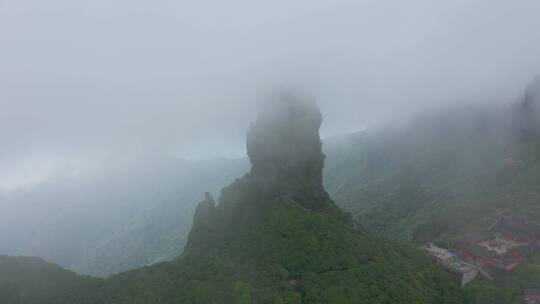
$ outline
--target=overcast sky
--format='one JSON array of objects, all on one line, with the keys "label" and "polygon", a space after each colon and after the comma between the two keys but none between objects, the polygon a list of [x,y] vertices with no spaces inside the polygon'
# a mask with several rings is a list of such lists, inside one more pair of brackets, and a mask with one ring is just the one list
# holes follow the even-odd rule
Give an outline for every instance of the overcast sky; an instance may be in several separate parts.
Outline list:
[{"label": "overcast sky", "polygon": [[298,86],[317,97],[325,119],[322,131],[323,136],[354,131],[438,105],[475,100],[510,100],[520,95],[528,81],[540,71],[540,0],[393,0],[228,0],[224,1],[138,0],[0,0],[0,190],[45,178],[48,172],[59,166],[91,168],[93,163],[110,155],[136,154],[149,151],[168,152],[191,158],[215,156],[237,157],[244,155],[244,135],[262,97],[276,88]]}]

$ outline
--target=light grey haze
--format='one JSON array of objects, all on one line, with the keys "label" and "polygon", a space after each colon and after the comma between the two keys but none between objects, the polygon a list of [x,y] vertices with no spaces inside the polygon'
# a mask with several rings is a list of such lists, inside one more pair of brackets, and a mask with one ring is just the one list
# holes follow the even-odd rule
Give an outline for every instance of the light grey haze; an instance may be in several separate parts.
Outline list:
[{"label": "light grey haze", "polygon": [[322,136],[353,131],[406,116],[423,109],[459,102],[511,101],[519,97],[527,83],[540,71],[540,0],[414,0],[408,1],[362,0],[273,0],[183,1],[161,0],[0,0],[0,187],[0,194],[36,184],[54,177],[80,177],[97,170],[110,159],[129,161],[140,154],[167,153],[190,158],[217,156],[240,157],[244,155],[244,135],[260,101],[276,87],[298,87],[317,97],[324,116]]}]

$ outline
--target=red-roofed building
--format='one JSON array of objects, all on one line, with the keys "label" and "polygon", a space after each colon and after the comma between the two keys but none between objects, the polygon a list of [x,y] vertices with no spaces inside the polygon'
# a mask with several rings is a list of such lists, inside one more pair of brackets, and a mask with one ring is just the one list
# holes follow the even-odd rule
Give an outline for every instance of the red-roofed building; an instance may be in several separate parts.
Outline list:
[{"label": "red-roofed building", "polygon": [[471,262],[479,262],[487,265],[493,267],[505,270],[510,270],[517,266],[520,262],[524,260],[526,256],[517,250],[513,250],[503,253],[497,253],[496,251],[490,250],[478,244],[487,239],[483,238],[479,241],[466,241],[461,243],[458,247],[464,260]]}]

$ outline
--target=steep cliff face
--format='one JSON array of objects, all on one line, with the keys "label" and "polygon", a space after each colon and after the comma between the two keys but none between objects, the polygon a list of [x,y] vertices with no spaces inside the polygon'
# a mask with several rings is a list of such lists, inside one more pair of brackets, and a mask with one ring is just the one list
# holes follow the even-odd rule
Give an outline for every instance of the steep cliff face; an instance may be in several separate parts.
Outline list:
[{"label": "steep cliff face", "polygon": [[[318,132],[322,119],[318,108],[313,100],[288,94],[267,105],[250,128],[247,137],[247,146],[252,168],[248,174],[224,189],[217,205],[209,195],[200,203],[194,218],[194,224],[184,253],[175,263],[184,269],[181,276],[196,279],[183,281],[173,288],[184,297],[179,303],[413,303],[463,303],[456,286],[417,253],[374,240],[355,228],[347,214],[339,209],[329,197],[321,184],[324,159]],[[157,294],[146,293],[157,299]]]},{"label": "steep cliff face", "polygon": [[447,274],[443,273],[416,251],[371,239],[353,225],[349,217],[334,204],[323,189],[322,178],[323,157],[318,132],[321,122],[321,115],[313,100],[286,95],[267,106],[250,129],[248,136],[248,151],[253,167],[250,173],[223,189],[218,204],[209,194],[197,207],[193,225],[184,253],[174,261],[162,263],[116,275],[106,280],[104,285],[94,290],[102,297],[97,301],[87,302],[85,296],[71,303],[147,304],[294,304],[309,303],[313,304],[334,303],[350,304],[375,303],[464,303],[463,296]]},{"label": "steep cliff face", "polygon": [[308,208],[314,208],[328,197],[322,185],[322,171],[324,163],[324,156],[321,151],[321,143],[319,135],[319,131],[322,121],[322,116],[314,100],[306,96],[299,96],[292,93],[288,93],[271,102],[267,103],[257,120],[251,126],[247,135],[247,152],[253,167],[247,177],[266,193],[286,195]]}]

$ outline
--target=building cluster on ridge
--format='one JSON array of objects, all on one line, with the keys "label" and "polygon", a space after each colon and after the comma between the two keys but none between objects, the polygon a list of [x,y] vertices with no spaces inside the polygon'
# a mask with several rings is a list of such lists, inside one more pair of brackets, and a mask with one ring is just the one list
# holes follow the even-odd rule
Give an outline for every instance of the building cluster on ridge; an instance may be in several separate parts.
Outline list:
[{"label": "building cluster on ridge", "polygon": [[505,270],[511,270],[521,263],[528,256],[536,252],[540,251],[540,245],[538,241],[540,233],[540,227],[533,224],[528,224],[509,217],[501,217],[497,221],[486,234],[473,236],[459,243],[457,247],[466,261],[479,262],[489,266]]},{"label": "building cluster on ridge", "polygon": [[540,252],[540,226],[532,223],[528,223],[509,217],[500,217],[494,224],[490,226],[487,232],[482,234],[469,235],[450,249],[443,248],[431,243],[423,247],[426,252],[437,261],[437,263],[455,275],[457,279],[462,287],[471,281],[480,273],[491,279],[488,273],[484,270],[484,266],[510,271],[525,260],[530,255]]}]

